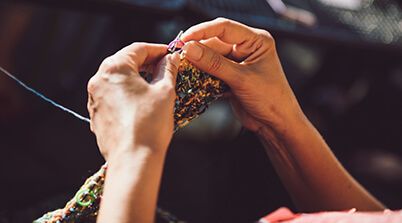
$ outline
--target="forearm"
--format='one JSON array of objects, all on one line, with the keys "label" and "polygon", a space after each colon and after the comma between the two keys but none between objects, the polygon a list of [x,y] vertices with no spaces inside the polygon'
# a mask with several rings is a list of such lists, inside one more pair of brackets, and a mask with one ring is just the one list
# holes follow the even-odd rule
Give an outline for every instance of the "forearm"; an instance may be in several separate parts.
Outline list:
[{"label": "forearm", "polygon": [[165,156],[164,152],[156,152],[148,148],[136,148],[136,150],[124,153],[117,154],[108,160],[108,170],[105,183],[104,194],[99,213],[98,222],[112,223],[115,222],[121,223],[136,222],[147,223],[154,222],[154,218],[160,181],[163,168],[164,160]]},{"label": "forearm", "polygon": [[293,117],[288,120],[286,128],[279,132],[269,128],[262,128],[258,133],[261,140],[270,159],[284,184],[298,208],[304,211],[335,210],[345,210],[351,208],[356,208],[359,210],[381,210],[385,207],[371,195],[347,172],[336,158],[319,133],[303,114],[298,117]]}]

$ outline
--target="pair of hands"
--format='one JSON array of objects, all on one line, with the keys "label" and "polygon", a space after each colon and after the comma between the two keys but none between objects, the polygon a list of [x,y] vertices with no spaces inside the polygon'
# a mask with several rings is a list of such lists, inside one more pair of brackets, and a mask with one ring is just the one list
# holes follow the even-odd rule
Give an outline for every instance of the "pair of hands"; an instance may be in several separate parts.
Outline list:
[{"label": "pair of hands", "polygon": [[[89,95],[88,108],[91,119],[91,130],[96,134],[99,147],[105,158],[110,159],[114,154],[131,150],[135,148],[151,148],[152,152],[166,152],[173,133],[173,111],[175,96],[175,83],[179,59],[178,53],[167,55],[167,45],[140,43],[134,43],[106,59],[101,65],[96,75],[92,77],[88,84],[88,91]],[[301,111],[296,99],[287,81],[278,58],[273,37],[266,31],[246,26],[237,22],[226,19],[220,18],[191,27],[183,34],[182,39],[186,44],[183,48],[184,57],[200,69],[217,77],[226,82],[231,88],[231,102],[235,113],[245,127],[255,132],[263,131],[267,129],[273,130],[276,134],[282,134],[286,129],[286,123],[290,120],[301,115]],[[152,69],[154,76],[151,83],[147,83],[138,73],[144,69]]]}]

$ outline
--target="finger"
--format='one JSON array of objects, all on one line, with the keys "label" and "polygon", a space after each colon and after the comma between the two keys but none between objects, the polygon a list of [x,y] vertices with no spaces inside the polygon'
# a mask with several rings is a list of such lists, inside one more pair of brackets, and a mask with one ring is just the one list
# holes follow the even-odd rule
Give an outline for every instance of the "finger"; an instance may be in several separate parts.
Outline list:
[{"label": "finger", "polygon": [[247,42],[245,42],[241,44],[234,45],[230,56],[236,60],[238,62],[240,62],[244,60],[254,53],[260,48],[261,48],[261,42],[257,41],[256,41],[251,44],[250,44]]},{"label": "finger", "polygon": [[246,58],[252,53],[256,51],[256,44],[252,45],[252,46],[247,48],[245,47],[245,43],[234,45],[226,43],[222,41],[219,38],[216,37],[205,40],[201,40],[200,42],[205,45],[224,56],[237,62],[241,62]]},{"label": "finger", "polygon": [[167,56],[163,57],[156,67],[155,71],[155,75],[151,83],[152,84],[166,84],[173,87],[175,86],[178,69],[180,61],[180,57],[178,53],[176,51],[176,53],[165,55]]},{"label": "finger", "polygon": [[215,37],[227,44],[232,44],[233,48],[230,54],[230,57],[239,62],[244,60],[261,47],[264,39],[268,40],[273,38],[269,33],[264,30],[249,27],[245,25],[238,22],[223,18],[219,18],[214,20],[196,25],[187,30],[182,36],[182,40],[185,42],[192,40],[197,40],[197,41],[209,39]]},{"label": "finger", "polygon": [[198,41],[212,38],[213,37],[217,37],[224,42],[230,44],[240,44],[253,38],[255,35],[252,28],[248,27],[247,26],[232,20],[221,18],[219,18],[214,20],[206,22],[196,25],[185,31],[181,38],[185,42],[192,40],[196,40]]},{"label": "finger", "polygon": [[209,73],[215,76],[224,81],[231,86],[237,85],[242,77],[242,65],[228,59],[218,53],[196,41],[192,41],[187,43],[183,48],[183,53],[184,57],[194,64],[197,67],[205,72]]},{"label": "finger", "polygon": [[167,54],[167,45],[161,44],[139,43],[134,43],[124,48],[115,54],[117,56],[128,57],[130,61],[125,61],[131,64],[131,66],[134,70],[137,74],[143,67],[146,67],[151,64],[155,63],[160,60],[163,56]]},{"label": "finger", "polygon": [[222,41],[219,38],[215,37],[214,37],[206,40],[201,40],[200,42],[204,45],[214,50],[220,54],[224,56],[229,56],[231,53],[234,45],[226,43]]}]

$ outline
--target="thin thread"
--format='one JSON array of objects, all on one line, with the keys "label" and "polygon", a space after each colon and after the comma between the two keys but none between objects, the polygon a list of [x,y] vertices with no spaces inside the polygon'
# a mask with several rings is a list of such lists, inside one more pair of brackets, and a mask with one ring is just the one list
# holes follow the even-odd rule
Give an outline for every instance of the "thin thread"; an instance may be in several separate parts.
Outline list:
[{"label": "thin thread", "polygon": [[26,84],[13,75],[2,67],[0,65],[0,70],[6,75],[15,81],[21,86],[27,90],[31,92],[35,95],[39,97],[52,105],[62,110],[63,111],[68,113],[79,119],[88,123],[90,123],[90,119],[83,116],[75,112],[74,111],[63,106],[49,98],[45,96],[41,93],[30,87]]}]

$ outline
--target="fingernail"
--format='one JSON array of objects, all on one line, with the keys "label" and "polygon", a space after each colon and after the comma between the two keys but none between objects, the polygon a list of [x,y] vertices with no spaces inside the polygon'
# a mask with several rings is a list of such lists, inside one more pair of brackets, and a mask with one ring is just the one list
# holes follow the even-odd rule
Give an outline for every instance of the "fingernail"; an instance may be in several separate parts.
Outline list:
[{"label": "fingernail", "polygon": [[203,54],[203,50],[198,44],[194,42],[189,42],[191,43],[187,43],[183,48],[183,50],[184,56],[191,60],[200,60]]}]

